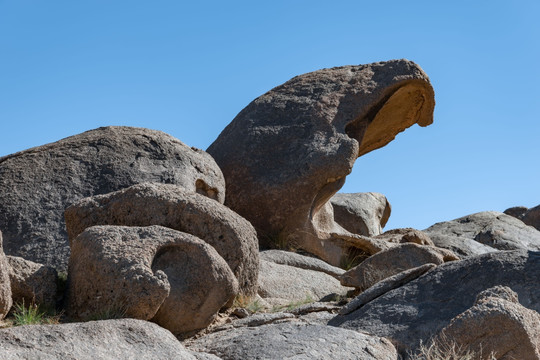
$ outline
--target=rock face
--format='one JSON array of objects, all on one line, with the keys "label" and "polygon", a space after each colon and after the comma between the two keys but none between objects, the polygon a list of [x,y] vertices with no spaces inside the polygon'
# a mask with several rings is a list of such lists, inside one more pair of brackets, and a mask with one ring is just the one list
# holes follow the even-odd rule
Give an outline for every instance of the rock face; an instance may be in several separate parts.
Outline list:
[{"label": "rock face", "polygon": [[264,299],[268,301],[280,303],[310,301],[316,301],[331,294],[345,295],[349,289],[340,285],[339,281],[333,277],[323,272],[308,270],[261,260],[261,269],[259,275],[259,295]]},{"label": "rock face", "polygon": [[334,217],[335,221],[349,232],[366,236],[375,236],[381,234],[390,216],[391,208],[390,204],[383,194],[370,192],[368,193],[336,193],[330,200],[334,210]]},{"label": "rock face", "polygon": [[343,329],[335,328],[329,326],[288,322],[290,323],[272,324],[251,328],[243,327],[211,334],[196,340],[188,345],[189,349],[208,352],[219,356],[224,359],[296,359],[300,360],[323,359],[337,359],[350,360],[357,359],[398,360],[396,350],[388,340],[381,338]]},{"label": "rock face", "polygon": [[66,270],[69,254],[68,240],[63,217],[65,208],[79,199],[93,195],[108,193],[142,182],[155,182],[176,184],[223,202],[225,196],[223,175],[213,159],[204,151],[189,147],[178,140],[162,132],[139,128],[123,127],[107,127],[93,130],[52,143],[0,158],[0,176],[2,183],[0,190],[0,230],[4,233],[5,253],[55,267],[60,270]]},{"label": "rock face", "polygon": [[419,245],[412,243],[405,243],[371,256],[355,267],[343,274],[340,278],[342,285],[356,287],[363,291],[384,279],[409,269],[415,268],[428,263],[439,265],[446,261],[457,260],[455,256],[438,251],[438,249],[434,247]]},{"label": "rock face", "polygon": [[54,309],[56,305],[57,281],[58,277],[57,272],[54,268],[23,259],[19,257],[7,256],[7,261],[9,265],[9,278],[11,283],[12,297],[14,303],[19,303],[23,302],[27,305],[34,303],[44,306],[47,308]]},{"label": "rock face", "polygon": [[540,253],[529,251],[505,251],[486,254],[440,265],[422,276],[369,302],[357,310],[345,316],[339,316],[331,320],[329,324],[355,330],[365,331],[374,335],[387,337],[397,346],[399,351],[403,354],[410,349],[414,351],[421,341],[425,344],[455,317],[472,307],[478,293],[498,285],[511,287],[519,296],[519,301],[523,306],[536,311],[540,311]]},{"label": "rock face", "polygon": [[538,230],[540,230],[540,205],[529,209],[521,206],[517,207],[510,208],[504,211],[505,214],[515,217],[521,220],[526,224],[532,226]]},{"label": "rock face", "polygon": [[333,210],[329,200],[342,186],[356,159],[360,156],[387,144],[399,133],[415,123],[424,126],[431,124],[434,106],[433,90],[425,73],[415,64],[405,59],[385,62],[325,69],[298,76],[260,96],[239,113],[207,150],[221,167],[227,183],[226,205],[251,222],[258,231],[259,240],[263,247],[273,247],[280,242],[290,243],[336,266],[347,256],[352,245],[348,242],[330,233],[346,232],[334,222]]},{"label": "rock face", "polygon": [[170,332],[153,323],[132,319],[96,321],[84,323],[73,323],[57,325],[31,325],[0,329],[0,347],[2,351],[2,360],[38,359],[44,360],[71,359],[89,360],[94,359],[155,359],[192,360],[196,359]]},{"label": "rock face", "polygon": [[0,232],[0,320],[6,316],[10,309],[12,305],[12,294],[9,275],[9,265],[2,249],[2,232]]},{"label": "rock face", "polygon": [[242,293],[246,295],[256,295],[259,264],[257,234],[250,223],[220,203],[201,195],[170,184],[144,183],[111,193],[82,199],[67,209],[65,215],[68,236],[73,239],[85,229],[95,225],[110,225],[139,226],[160,225],[194,235],[213,246],[226,261],[238,280]]},{"label": "rock face", "polygon": [[422,231],[411,228],[400,228],[387,231],[375,237],[377,239],[382,240],[393,243],[413,243],[421,245],[429,245],[433,246],[434,244],[428,235]]},{"label": "rock face", "polygon": [[123,316],[147,320],[151,319],[176,334],[188,332],[206,327],[215,317],[220,308],[234,298],[238,291],[238,283],[228,265],[210,245],[191,235],[159,226],[141,227],[95,226],[87,229],[72,241],[72,249],[69,266],[68,312],[72,317],[84,319],[100,315],[107,311],[116,312]]},{"label": "rock face", "polygon": [[260,259],[268,261],[278,264],[287,265],[308,270],[312,270],[325,273],[335,277],[338,277],[343,274],[345,270],[330,265],[323,261],[316,258],[305,256],[292,252],[280,250],[268,250],[260,252]]},{"label": "rock face", "polygon": [[477,213],[446,222],[438,223],[425,230],[436,246],[450,249],[460,255],[467,256],[499,250],[514,250],[519,249],[540,250],[540,232],[511,216],[502,213],[489,211]]},{"label": "rock face", "polygon": [[451,340],[463,347],[482,354],[484,359],[540,359],[540,314],[535,311],[526,308],[519,304],[517,294],[507,287],[498,286],[480,293],[474,306],[459,315],[441,332],[446,340]]}]

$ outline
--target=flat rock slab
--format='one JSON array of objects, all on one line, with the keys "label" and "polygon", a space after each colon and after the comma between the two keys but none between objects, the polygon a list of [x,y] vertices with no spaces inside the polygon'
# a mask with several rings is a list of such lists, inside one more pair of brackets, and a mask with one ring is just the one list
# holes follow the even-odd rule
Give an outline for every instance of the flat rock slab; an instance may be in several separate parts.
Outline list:
[{"label": "flat rock slab", "polygon": [[398,356],[394,347],[388,340],[352,331],[323,325],[288,322],[290,323],[272,324],[255,327],[238,328],[211,334],[198,339],[186,345],[191,350],[204,351],[218,356],[223,359],[233,360],[252,359],[296,359],[300,360],[329,359],[351,360],[356,359],[397,360]]},{"label": "flat rock slab", "polygon": [[[485,246],[497,250],[516,250],[520,249],[529,250],[540,250],[540,232],[534,228],[525,224],[521,221],[509,215],[499,212],[487,211],[473,214],[460,218],[451,221],[438,223],[424,230],[431,238],[436,246],[450,249],[460,255],[468,256],[489,251]],[[472,245],[471,241],[477,242],[485,247]],[[476,250],[471,255],[471,248]]]},{"label": "flat rock slab", "polygon": [[84,360],[105,359],[160,359],[183,360],[197,360],[169,331],[149,322],[131,319],[115,320],[95,321],[83,323],[73,323],[57,325],[32,325],[0,329],[0,340],[1,358],[5,360],[32,360],[36,359],[45,360],[72,359]]},{"label": "flat rock slab", "polygon": [[338,315],[328,323],[332,325],[366,332],[391,339],[403,355],[408,349],[416,350],[421,341],[425,344],[455,317],[473,306],[477,295],[482,291],[497,285],[508,286],[518,294],[520,303],[531,310],[540,311],[540,252],[524,251],[502,251],[468,258],[440,265],[422,276],[369,302],[357,310],[345,316]]},{"label": "flat rock slab", "polygon": [[287,265],[308,270],[323,272],[332,276],[337,277],[343,274],[345,270],[331,265],[319,259],[288,251],[278,250],[266,250],[260,252],[260,259],[268,261],[278,264]]},{"label": "flat rock slab", "polygon": [[112,192],[142,182],[152,182],[176,184],[194,192],[200,192],[223,203],[225,195],[225,182],[220,169],[210,155],[201,150],[189,147],[177,139],[160,131],[128,127],[104,127],[66,138],[57,142],[37,147],[0,158],[0,178],[2,182],[0,189],[0,229],[4,233],[5,253],[55,267],[62,272],[66,270],[69,257],[68,239],[65,228],[64,211],[71,204],[84,197]]}]

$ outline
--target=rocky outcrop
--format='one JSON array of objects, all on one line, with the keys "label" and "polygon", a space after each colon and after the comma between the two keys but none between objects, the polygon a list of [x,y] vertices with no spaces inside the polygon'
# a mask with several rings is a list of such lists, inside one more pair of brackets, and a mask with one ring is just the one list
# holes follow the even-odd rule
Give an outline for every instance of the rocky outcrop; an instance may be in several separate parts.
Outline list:
[{"label": "rocky outcrop", "polygon": [[167,184],[146,183],[137,185],[111,193],[82,199],[68,208],[65,213],[68,236],[73,239],[85,229],[95,225],[109,225],[140,226],[159,225],[191,234],[212,245],[225,260],[237,278],[240,285],[241,292],[246,295],[254,295],[257,290],[257,279],[259,267],[258,242],[256,233],[251,224],[228,208],[209,198],[175,185]]},{"label": "rocky outcrop", "polygon": [[529,209],[526,207],[522,207],[522,206],[510,208],[504,211],[504,213],[517,218],[524,222],[526,224],[532,226],[538,230],[540,230],[540,205]]},{"label": "rocky outcrop", "polygon": [[349,232],[367,236],[375,236],[381,234],[390,216],[391,208],[390,204],[384,195],[379,193],[367,192],[369,193],[336,193],[330,200],[334,210],[334,220]]},{"label": "rocky outcrop", "polygon": [[187,349],[212,353],[224,359],[294,359],[304,360],[319,359],[336,359],[351,360],[356,359],[397,360],[397,354],[393,345],[386,339],[357,332],[328,326],[293,322],[265,325],[257,327],[241,327],[208,335],[187,344]]},{"label": "rocky outcrop", "polygon": [[385,232],[375,237],[377,239],[382,240],[393,243],[414,243],[420,245],[429,245],[433,246],[434,244],[428,235],[422,231],[411,228],[400,228],[398,229],[393,229]]},{"label": "rocky outcrop", "polygon": [[438,223],[425,230],[436,246],[449,249],[462,256],[469,256],[499,250],[514,250],[519,249],[540,250],[540,232],[511,216],[497,212],[490,211],[477,213],[446,222]]},{"label": "rocky outcrop", "polygon": [[2,353],[1,357],[5,360],[38,359],[46,360],[69,359],[89,360],[94,359],[154,359],[193,360],[197,359],[168,331],[153,323],[132,319],[122,319],[118,320],[95,321],[84,323],[73,323],[57,325],[34,325],[22,326],[5,329],[0,329],[0,347]]},{"label": "rocky outcrop", "polygon": [[6,258],[2,248],[2,232],[0,232],[0,321],[6,316],[10,309],[12,305],[12,293],[9,275],[9,265]]},{"label": "rocky outcrop", "polygon": [[443,329],[441,333],[444,340],[453,342],[462,347],[483,355],[482,359],[540,359],[540,314],[519,304],[517,294],[507,287],[497,286],[479,294],[474,306],[454,318],[448,326]]},{"label": "rocky outcrop", "polygon": [[349,289],[340,285],[339,281],[332,276],[322,272],[303,269],[287,265],[277,264],[269,261],[261,260],[261,267],[259,275],[259,295],[268,302],[277,305],[287,304],[293,302],[310,302],[317,301],[329,295],[345,295]]},{"label": "rocky outcrop", "polygon": [[429,263],[439,265],[447,261],[451,261],[459,259],[454,254],[445,249],[440,250],[434,247],[414,244],[415,243],[404,243],[396,246],[388,250],[383,251],[371,256],[355,267],[343,274],[340,278],[341,284],[345,286],[350,286],[358,288],[362,291],[372,286],[378,282],[384,279],[397,274],[403,271],[418,267]]},{"label": "rocky outcrop", "polygon": [[275,263],[304,269],[317,271],[325,273],[335,277],[338,277],[343,274],[345,270],[330,265],[322,260],[315,258],[288,251],[278,250],[267,250],[260,252],[260,259]]},{"label": "rocky outcrop", "polygon": [[540,252],[526,251],[521,250],[490,253],[440,265],[417,279],[374,299],[348,315],[338,316],[330,321],[331,325],[367,332],[379,336],[388,337],[403,355],[409,350],[415,351],[421,341],[425,344],[442,329],[448,325],[452,319],[472,307],[475,302],[477,294],[496,285],[507,286],[515,290],[522,305],[534,311],[540,311]]},{"label": "rocky outcrop", "polygon": [[74,318],[83,319],[102,316],[106,311],[115,312],[121,316],[147,320],[151,319],[176,334],[185,333],[204,328],[213,320],[220,309],[235,297],[238,291],[238,283],[227,264],[214,248],[194,236],[161,226],[139,227],[95,226],[87,229],[72,241],[72,250],[69,265],[68,314]]},{"label": "rocky outcrop", "polygon": [[177,184],[191,191],[202,193],[213,199],[223,202],[225,196],[223,175],[213,159],[204,151],[188,147],[177,139],[162,132],[140,128],[122,127],[107,127],[93,130],[52,143],[0,158],[0,176],[2,183],[0,190],[0,230],[4,231],[4,253],[55,267],[62,271],[66,270],[69,257],[69,248],[63,215],[66,207],[84,197],[112,192],[142,182],[153,182]]},{"label": "rocky outcrop", "polygon": [[57,285],[58,276],[57,272],[54,268],[33,262],[19,257],[7,256],[7,261],[9,265],[9,277],[11,285],[13,303],[38,304],[49,309],[54,309],[56,305]]},{"label": "rocky outcrop", "polygon": [[337,267],[348,254],[352,244],[331,233],[347,232],[334,222],[333,210],[329,200],[341,188],[357,157],[388,144],[399,133],[416,123],[422,126],[431,125],[434,106],[433,90],[425,73],[415,63],[405,60],[393,60],[373,64],[325,69],[298,76],[260,96],[239,113],[207,150],[215,159],[223,171],[227,184],[226,204],[252,223],[258,232],[260,244],[274,248],[277,243],[284,242],[305,250]]}]

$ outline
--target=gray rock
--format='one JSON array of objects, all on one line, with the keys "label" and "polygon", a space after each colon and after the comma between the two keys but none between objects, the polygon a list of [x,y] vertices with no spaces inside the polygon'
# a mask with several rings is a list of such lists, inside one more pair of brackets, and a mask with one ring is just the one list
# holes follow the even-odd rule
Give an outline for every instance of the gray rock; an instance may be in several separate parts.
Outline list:
[{"label": "gray rock", "polygon": [[74,318],[81,319],[98,316],[107,311],[118,312],[123,316],[153,321],[177,334],[183,334],[203,328],[211,323],[220,309],[238,294],[238,283],[228,265],[210,245],[192,235],[160,226],[138,227],[104,226],[95,226],[87,229],[72,241],[72,250],[69,265],[68,310],[68,314]]},{"label": "gray rock", "polygon": [[221,171],[210,155],[201,150],[188,147],[177,139],[162,132],[140,128],[122,127],[104,127],[66,138],[57,142],[34,148],[0,158],[0,178],[2,182],[0,189],[0,229],[4,233],[5,253],[54,267],[61,271],[66,271],[69,255],[69,248],[63,215],[65,208],[82,198],[98,194],[104,194],[142,182],[155,182],[176,184],[223,202],[225,196],[224,189],[225,183]]},{"label": "gray rock", "polygon": [[416,123],[424,127],[433,121],[434,94],[428,78],[418,65],[405,59],[371,64],[324,69],[298,76],[260,96],[240,112],[207,150],[221,167],[227,183],[226,205],[250,221],[257,230],[262,247],[276,247],[284,243],[307,251],[337,267],[347,255],[353,245],[330,233],[347,232],[335,222],[330,198],[341,188],[357,157],[388,144],[399,133]]},{"label": "gray rock", "polygon": [[453,252],[462,258],[470,256],[474,256],[488,253],[497,252],[498,250],[490,246],[488,246],[474,240],[468,238],[457,236],[454,234],[446,234],[431,232],[429,235],[433,242],[438,247],[447,249]]},{"label": "gray rock", "polygon": [[295,315],[290,313],[284,312],[277,312],[273,313],[257,313],[245,318],[236,320],[229,324],[218,327],[213,330],[216,332],[221,331],[233,328],[244,327],[254,327],[274,323],[279,321],[295,319]]},{"label": "gray rock", "polygon": [[391,208],[390,204],[384,195],[379,193],[367,192],[369,193],[338,193],[333,196],[330,201],[334,209],[334,218],[337,223],[350,232],[357,234],[368,236],[380,235],[390,216]]},{"label": "gray rock", "polygon": [[196,359],[170,332],[155,324],[144,321],[132,319],[121,319],[119,320],[95,321],[83,323],[72,323],[57,325],[31,325],[0,329],[0,339],[1,357],[5,360],[46,360],[69,359],[87,360],[100,359],[157,359],[192,360]]},{"label": "gray rock", "polygon": [[243,327],[211,334],[200,338],[186,345],[188,349],[193,350],[208,352],[227,360],[236,359],[303,359],[308,360],[321,359],[338,359],[342,360],[355,359],[398,360],[397,354],[393,345],[386,339],[364,334],[354,331],[321,325],[302,323],[289,322],[285,323],[264,325],[259,327]]},{"label": "gray rock", "polygon": [[256,294],[259,263],[258,244],[256,232],[250,223],[222,204],[194,192],[172,184],[144,183],[111,193],[82,199],[65,210],[65,216],[68,235],[72,240],[85,229],[95,225],[110,225],[139,226],[160,225],[194,235],[213,246],[226,261],[238,280],[243,294],[250,296]]},{"label": "gray rock", "polygon": [[2,232],[0,232],[0,321],[6,316],[10,309],[12,305],[12,293],[9,274],[10,269],[5,255],[2,248]]},{"label": "gray rock", "polygon": [[13,303],[23,303],[27,305],[35,303],[50,309],[54,309],[56,305],[57,285],[58,276],[57,272],[54,268],[33,262],[19,257],[7,256],[7,260],[9,265],[9,276],[11,284]]},{"label": "gray rock", "polygon": [[379,252],[365,260],[357,266],[349,270],[340,277],[340,281],[342,285],[356,287],[363,291],[384,279],[397,274],[403,271],[418,267],[428,263],[439,265],[447,261],[457,260],[457,257],[441,253],[437,248],[429,246],[419,245],[412,243],[404,243],[396,246],[390,249]]},{"label": "gray rock", "polygon": [[365,331],[374,335],[388,337],[398,348],[403,355],[408,350],[416,350],[421,341],[425,344],[455,317],[473,306],[477,295],[482,291],[497,285],[508,286],[518,293],[520,302],[523,306],[536,311],[540,311],[540,252],[522,251],[504,251],[486,254],[440,265],[422,276],[369,302],[357,310],[345,316],[337,316],[328,324],[361,331]]},{"label": "gray rock", "polygon": [[528,209],[521,220],[526,224],[532,226],[538,230],[540,230],[540,205],[537,206],[529,209]]},{"label": "gray rock", "polygon": [[489,289],[481,293],[474,306],[454,318],[441,332],[443,340],[455,342],[457,345],[483,355],[484,359],[540,359],[540,313],[523,307],[517,300],[517,294],[507,287],[498,286],[494,289]]},{"label": "gray rock", "polygon": [[[467,247],[473,248],[472,241],[500,250],[515,250],[519,249],[540,250],[540,232],[511,216],[497,212],[490,211],[477,213],[446,222],[438,223],[425,230],[437,246],[450,249],[461,255],[469,255],[466,249],[456,249],[456,245],[468,241]],[[453,238],[454,242],[449,244],[447,242],[449,238]]]},{"label": "gray rock", "polygon": [[416,229],[410,228],[399,228],[387,231],[382,234],[374,237],[377,239],[382,240],[393,243],[414,243],[420,245],[429,245],[433,246],[434,244],[428,235],[422,231]]},{"label": "gray rock", "polygon": [[286,303],[309,301],[317,301],[330,294],[345,295],[350,288],[342,287],[338,280],[331,276],[325,273],[311,270],[308,270],[261,260],[261,266],[259,276],[259,294],[264,300],[273,299],[282,299]]},{"label": "gray rock", "polygon": [[319,259],[288,251],[278,250],[268,250],[260,252],[260,259],[268,261],[278,264],[287,265],[299,268],[323,272],[332,276],[337,277],[343,274],[345,270],[331,265]]}]

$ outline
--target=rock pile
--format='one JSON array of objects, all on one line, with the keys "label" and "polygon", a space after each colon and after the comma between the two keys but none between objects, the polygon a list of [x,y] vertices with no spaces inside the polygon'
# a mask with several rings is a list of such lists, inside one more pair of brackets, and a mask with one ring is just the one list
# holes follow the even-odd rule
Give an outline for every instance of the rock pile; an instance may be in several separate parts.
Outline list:
[{"label": "rock pile", "polygon": [[324,69],[296,77],[252,101],[224,130],[205,153],[159,131],[126,127],[102,127],[49,144],[0,158],[0,250],[4,233],[4,247],[0,254],[0,319],[12,319],[23,303],[33,309],[58,308],[57,324],[0,328],[0,358],[207,359],[372,359],[425,358],[421,344],[465,348],[480,359],[540,359],[540,237],[539,208],[514,207],[502,213],[488,211],[433,225],[424,231],[408,228],[383,231],[392,209],[384,194],[372,193],[337,194],[358,157],[387,144],[400,132],[413,125],[427,126],[433,122],[434,94],[428,78],[418,65],[404,59],[370,64]]}]

